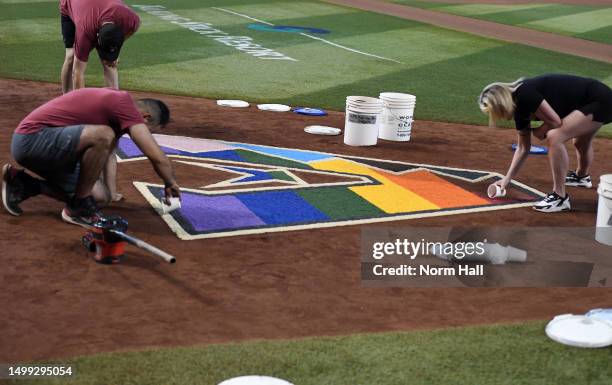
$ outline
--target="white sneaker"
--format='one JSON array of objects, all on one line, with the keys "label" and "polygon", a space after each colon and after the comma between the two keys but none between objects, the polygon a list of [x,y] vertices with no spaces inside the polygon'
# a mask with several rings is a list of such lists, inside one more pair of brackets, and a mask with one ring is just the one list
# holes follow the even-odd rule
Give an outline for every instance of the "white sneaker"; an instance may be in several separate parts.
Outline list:
[{"label": "white sneaker", "polygon": [[573,187],[592,188],[592,180],[590,175],[586,175],[581,177],[574,171],[570,171],[567,175],[565,179],[565,185]]},{"label": "white sneaker", "polygon": [[548,194],[545,198],[534,205],[533,208],[534,210],[542,212],[554,212],[569,211],[571,208],[569,197],[570,196],[566,194],[564,198],[560,197],[557,193],[553,192]]}]

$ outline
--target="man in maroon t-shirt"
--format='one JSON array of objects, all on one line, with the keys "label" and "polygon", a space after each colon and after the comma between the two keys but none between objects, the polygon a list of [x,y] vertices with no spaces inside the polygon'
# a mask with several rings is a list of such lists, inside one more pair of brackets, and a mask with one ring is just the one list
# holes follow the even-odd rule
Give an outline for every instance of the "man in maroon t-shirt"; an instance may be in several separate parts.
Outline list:
[{"label": "man in maroon t-shirt", "polygon": [[17,216],[22,213],[19,203],[40,193],[67,202],[61,216],[66,222],[87,226],[95,222],[101,215],[98,209],[98,204],[108,204],[116,194],[116,163],[115,148],[119,138],[124,134],[128,134],[140,149],[150,160],[157,174],[165,183],[166,203],[172,197],[180,197],[180,189],[176,182],[171,163],[155,141],[149,130],[164,126],[169,121],[169,110],[163,102],[155,99],[141,99],[135,102],[127,92],[104,88],[83,88],[60,96],[37,108],[21,121],[12,138],[11,152],[17,163],[45,179],[35,178],[8,164],[3,167],[2,184],[2,202],[8,212]]},{"label": "man in maroon t-shirt", "polygon": [[63,92],[84,87],[84,76],[90,52],[96,47],[103,66],[106,86],[117,89],[119,88],[118,81],[117,61],[123,42],[138,30],[140,23],[139,16],[120,0],[60,0],[61,28],[66,51],[65,58],[61,73],[61,79]]}]

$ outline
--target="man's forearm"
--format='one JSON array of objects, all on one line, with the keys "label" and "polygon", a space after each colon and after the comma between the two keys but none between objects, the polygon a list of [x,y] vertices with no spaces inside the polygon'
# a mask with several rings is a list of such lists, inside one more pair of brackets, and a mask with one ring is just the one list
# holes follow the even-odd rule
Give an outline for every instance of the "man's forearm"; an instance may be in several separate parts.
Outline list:
[{"label": "man's forearm", "polygon": [[114,199],[117,193],[116,182],[117,173],[117,169],[116,150],[114,150],[109,156],[103,172],[104,180],[110,192],[112,199]]},{"label": "man's forearm", "polygon": [[164,161],[152,161],[153,166],[158,176],[164,181],[165,185],[172,185],[176,184],[176,179],[172,168],[170,163],[167,159]]}]

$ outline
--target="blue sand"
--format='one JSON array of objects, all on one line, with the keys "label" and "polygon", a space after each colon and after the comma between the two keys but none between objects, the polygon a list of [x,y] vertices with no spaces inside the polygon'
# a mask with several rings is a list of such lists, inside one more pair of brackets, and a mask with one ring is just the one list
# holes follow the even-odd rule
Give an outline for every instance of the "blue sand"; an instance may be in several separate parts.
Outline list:
[{"label": "blue sand", "polygon": [[223,166],[222,168],[234,171],[250,174],[251,176],[246,177],[234,183],[251,182],[256,181],[271,180],[276,179],[270,175],[266,172],[258,170],[248,169],[235,167]]},{"label": "blue sand", "polygon": [[250,193],[235,195],[240,201],[260,218],[268,225],[281,224],[293,224],[306,223],[331,219],[306,201],[296,193],[288,191],[265,191],[267,192]]}]

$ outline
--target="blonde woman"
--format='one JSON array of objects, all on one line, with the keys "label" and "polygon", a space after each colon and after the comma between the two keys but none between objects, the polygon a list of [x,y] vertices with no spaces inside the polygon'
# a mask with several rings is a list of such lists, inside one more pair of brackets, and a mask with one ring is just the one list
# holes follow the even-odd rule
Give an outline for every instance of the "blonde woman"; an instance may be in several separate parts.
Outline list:
[{"label": "blonde woman", "polygon": [[[590,169],[593,159],[592,141],[596,133],[602,125],[612,122],[612,90],[606,85],[594,79],[568,75],[550,74],[526,79],[520,79],[512,83],[493,83],[484,88],[479,98],[480,109],[489,116],[491,126],[501,119],[514,120],[518,131],[518,146],[506,176],[495,184],[505,188],[518,172],[530,152],[531,144],[531,134],[541,140],[546,141],[549,148],[549,157],[553,178],[553,191],[534,206],[535,210],[543,212],[555,212],[571,210],[570,199],[565,190],[565,186],[592,188]],[[572,138],[576,152],[578,168],[568,173],[569,161],[565,143]],[[541,125],[535,128],[531,127],[531,121],[541,121]]]}]

